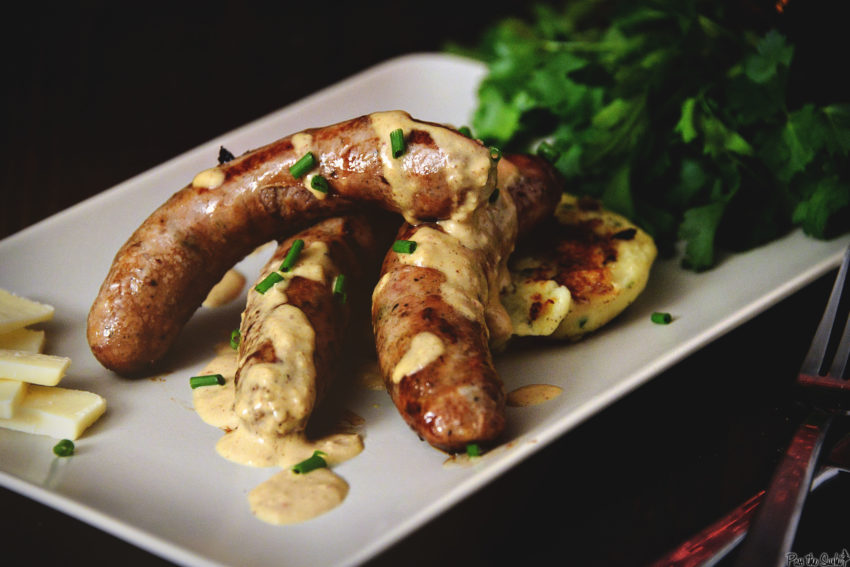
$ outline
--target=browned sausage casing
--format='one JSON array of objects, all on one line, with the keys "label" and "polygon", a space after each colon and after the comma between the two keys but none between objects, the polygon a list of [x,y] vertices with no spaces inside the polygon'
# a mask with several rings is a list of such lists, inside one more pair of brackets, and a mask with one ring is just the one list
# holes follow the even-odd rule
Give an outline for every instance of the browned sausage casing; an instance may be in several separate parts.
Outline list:
[{"label": "browned sausage casing", "polygon": [[[210,170],[209,175],[177,192],[140,226],[117,254],[88,315],[87,336],[93,354],[106,368],[127,375],[142,373],[163,358],[182,328],[218,280],[233,265],[258,246],[270,240],[285,238],[321,219],[351,211],[354,205],[368,202],[401,214],[409,221],[450,217],[460,206],[474,205],[487,184],[469,176],[448,184],[446,169],[464,173],[464,165],[485,162],[490,152],[479,143],[440,126],[411,119],[405,112],[388,112],[361,117],[323,128],[313,129],[281,139]],[[309,190],[302,179],[294,179],[288,169],[309,149],[318,161],[313,171],[327,178],[331,192],[323,199]],[[390,160],[388,128],[402,127],[408,144],[405,156],[395,161]]]},{"label": "browned sausage casing", "polygon": [[[406,264],[400,254],[389,252],[384,259],[382,280],[373,296],[373,324],[379,361],[386,386],[403,418],[419,436],[435,447],[452,452],[462,450],[470,443],[488,443],[497,439],[505,426],[503,385],[495,370],[491,354],[492,331],[484,321],[467,318],[448,302],[441,287],[447,276],[439,270]],[[509,185],[500,189],[509,191],[515,205],[519,235],[524,235],[540,221],[552,215],[563,186],[550,166],[544,161],[529,156],[505,156],[500,164],[500,174],[514,164],[519,173],[506,181]],[[392,378],[394,370],[411,347],[412,340],[423,333],[436,336],[442,345],[442,353],[427,365],[397,381]],[[398,239],[413,239],[420,230],[440,228],[433,224],[423,224],[416,226],[404,225],[398,235]]]}]

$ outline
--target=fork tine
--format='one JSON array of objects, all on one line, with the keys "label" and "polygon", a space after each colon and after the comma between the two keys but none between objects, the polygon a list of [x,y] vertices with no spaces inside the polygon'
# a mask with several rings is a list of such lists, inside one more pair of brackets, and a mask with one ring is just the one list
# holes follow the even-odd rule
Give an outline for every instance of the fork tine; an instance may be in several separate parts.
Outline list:
[{"label": "fork tine", "polygon": [[849,338],[847,327],[838,346],[839,350],[838,354],[843,356],[843,363],[838,360],[841,356],[836,357],[837,364],[841,366],[842,373],[835,374],[830,367],[830,350],[833,345],[836,332],[838,331],[837,324],[839,313],[839,306],[843,295],[846,301],[845,290],[850,269],[850,246],[846,250],[825,311],[801,368],[801,374],[815,377],[824,375],[829,371],[834,376],[842,376],[846,363]]},{"label": "fork tine", "polygon": [[846,378],[846,372],[848,361],[850,357],[850,314],[848,314],[844,329],[835,355],[829,373],[830,376],[836,379],[842,380]]}]

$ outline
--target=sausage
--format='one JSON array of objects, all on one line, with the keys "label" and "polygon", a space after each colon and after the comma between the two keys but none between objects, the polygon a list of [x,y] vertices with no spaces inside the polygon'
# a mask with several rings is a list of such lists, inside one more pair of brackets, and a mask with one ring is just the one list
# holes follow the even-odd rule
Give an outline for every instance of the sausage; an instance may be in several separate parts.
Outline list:
[{"label": "sausage", "polygon": [[[226,271],[256,247],[270,240],[281,240],[323,218],[340,215],[368,203],[402,215],[408,223],[469,216],[491,193],[496,171],[488,148],[450,128],[414,119],[402,111],[377,113],[291,135],[199,174],[146,219],[118,251],[88,315],[87,338],[94,356],[106,367],[123,375],[136,375],[149,370],[166,355],[181,330],[207,294]],[[308,175],[296,180],[289,168],[310,151],[317,162]],[[401,157],[393,158],[389,137],[399,127],[404,133],[407,148]],[[329,191],[325,194],[310,188],[316,173],[327,179]]]},{"label": "sausage", "polygon": [[[243,426],[261,437],[274,437],[304,430],[315,405],[320,401],[335,371],[351,312],[349,296],[354,301],[372,286],[364,285],[364,278],[372,278],[379,264],[379,242],[371,223],[363,214],[326,219],[282,242],[262,271],[257,281],[258,286],[272,273],[284,278],[261,294],[254,285],[248,293],[246,307],[242,315],[235,382],[236,391],[234,409]],[[293,267],[281,273],[281,264],[299,240],[303,246]],[[340,275],[345,283],[336,286]]]},{"label": "sausage", "polygon": [[416,433],[431,445],[450,452],[462,451],[469,443],[489,444],[497,439],[505,427],[505,393],[492,361],[492,349],[502,348],[511,334],[510,322],[499,301],[499,290],[507,281],[506,262],[517,237],[527,234],[538,222],[552,215],[562,189],[561,181],[547,162],[528,156],[504,156],[499,163],[499,192],[490,204],[483,206],[471,224],[457,226],[453,221],[403,225],[396,238],[416,242],[416,249],[410,254],[391,251],[384,258],[381,278],[373,293],[372,318],[379,363],[386,387],[403,418]]}]

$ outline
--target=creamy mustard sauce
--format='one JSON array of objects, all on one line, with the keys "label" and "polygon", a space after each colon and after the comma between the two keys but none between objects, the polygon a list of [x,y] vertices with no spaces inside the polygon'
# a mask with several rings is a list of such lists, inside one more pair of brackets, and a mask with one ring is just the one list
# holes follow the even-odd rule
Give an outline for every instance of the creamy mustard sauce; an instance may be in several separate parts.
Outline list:
[{"label": "creamy mustard sauce", "polygon": [[[292,135],[291,139],[293,146],[293,151],[297,160],[309,152],[313,150],[312,145],[312,135],[303,132]],[[326,199],[327,193],[313,189],[312,186],[312,180],[318,173],[315,168],[308,172],[301,178],[303,182],[304,187],[310,191],[317,199]],[[313,152],[318,164],[320,156]]]},{"label": "creamy mustard sauce", "polygon": [[[316,470],[299,476],[290,471],[291,466],[310,457],[316,449],[326,454],[325,460],[330,465],[339,463],[354,457],[363,450],[362,438],[356,433],[339,433],[309,441],[302,432],[265,438],[240,427],[241,422],[233,410],[235,393],[234,382],[237,358],[236,352],[228,346],[219,350],[217,356],[204,367],[203,374],[221,374],[225,380],[224,385],[203,387],[193,390],[194,409],[204,422],[224,430],[225,434],[216,445],[216,451],[223,457],[241,464],[260,467],[280,467],[285,469],[253,490],[249,495],[249,503],[253,512],[264,521],[275,524],[290,524],[308,520],[331,509],[342,502],[348,490],[348,483],[330,470]],[[356,426],[355,419],[347,414],[348,427]]]},{"label": "creamy mustard sauce", "polygon": [[314,360],[315,334],[306,316],[301,310],[286,303],[286,289],[295,276],[329,284],[336,273],[325,243],[314,241],[302,250],[297,263],[290,271],[282,273],[283,279],[262,295],[252,288],[249,292],[247,308],[243,317],[252,317],[258,327],[252,330],[257,345],[269,340],[274,347],[276,361],[249,365],[241,372],[239,385],[236,390],[234,409],[244,428],[264,437],[283,435],[304,428],[316,401]]},{"label": "creamy mustard sauce", "polygon": [[365,389],[376,391],[384,390],[385,386],[382,374],[376,358],[361,362],[357,366],[355,372],[355,377],[358,384]]},{"label": "creamy mustard sauce", "polygon": [[192,391],[194,409],[199,417],[207,424],[229,431],[238,427],[239,421],[233,410],[233,404],[235,388],[234,383],[237,356],[235,350],[228,346],[217,350],[218,355],[202,369],[201,375],[220,374],[225,378],[225,384],[220,386],[199,387]]},{"label": "creamy mustard sauce", "polygon": [[285,525],[303,522],[329,511],[339,505],[346,497],[349,487],[346,481],[328,469],[318,469],[305,474],[297,474],[290,470],[281,471],[249,492],[248,499],[252,512],[261,520],[276,525]]},{"label": "creamy mustard sauce", "polygon": [[454,236],[429,227],[423,227],[418,230],[412,238],[417,244],[413,253],[398,255],[403,264],[436,269],[443,273],[446,278],[440,289],[443,300],[469,319],[483,321],[484,306],[487,296],[488,285],[485,274],[478,263],[476,251],[463,245],[463,242]]},{"label": "creamy mustard sauce", "polygon": [[518,388],[508,393],[506,401],[507,405],[513,407],[526,407],[538,405],[557,397],[562,394],[563,390],[558,386],[543,384],[534,384]]},{"label": "creamy mustard sauce", "polygon": [[[445,128],[417,122],[402,111],[377,112],[370,115],[372,127],[380,143],[380,156],[384,176],[394,189],[393,197],[406,221],[414,225],[420,222],[413,213],[414,201],[419,188],[418,176],[444,171],[447,182],[456,195],[454,206],[455,216],[460,219],[466,217],[489,197],[494,181],[489,150],[482,146],[474,151],[469,150],[475,147],[464,137]],[[389,140],[391,131],[401,129],[406,139],[412,130],[426,131],[441,150],[424,152],[408,151],[398,158],[394,158]],[[465,187],[475,189],[461,196],[457,190]]]},{"label": "creamy mustard sauce", "polygon": [[395,367],[391,378],[394,383],[399,383],[403,377],[419,371],[438,358],[444,351],[444,345],[441,339],[432,333],[428,332],[422,332],[414,336],[407,351]]},{"label": "creamy mustard sauce", "polygon": [[[445,129],[414,122],[400,111],[371,114],[372,126],[379,139],[388,141],[380,146],[384,176],[394,188],[394,198],[401,207],[406,220],[412,224],[418,224],[411,210],[418,189],[416,177],[411,177],[409,173],[432,173],[441,169],[445,174],[446,183],[457,197],[452,217],[437,221],[439,228],[422,227],[409,238],[418,244],[413,253],[399,255],[401,263],[439,270],[446,277],[440,288],[443,299],[468,319],[481,322],[488,331],[491,348],[502,348],[511,337],[513,329],[510,317],[500,300],[500,291],[511,283],[506,261],[514,248],[517,231],[516,207],[507,189],[518,174],[517,168],[505,160],[496,167],[489,148],[471,146],[469,140]],[[422,155],[411,150],[399,158],[392,158],[389,140],[390,132],[400,128],[406,136],[414,129],[428,132],[441,150],[438,157],[429,152],[423,164]],[[418,358],[415,354],[407,353],[393,370],[392,379],[397,380],[410,373],[409,360]],[[389,273],[383,276],[373,292],[378,294],[394,275]],[[460,194],[464,188],[476,188],[467,192],[462,203]],[[504,187],[492,198],[498,186]],[[430,348],[434,343],[424,343]]]},{"label": "creamy mustard sauce", "polygon": [[199,172],[193,179],[192,186],[196,188],[210,189],[214,189],[222,185],[225,179],[225,173],[220,169],[216,167]]},{"label": "creamy mustard sauce", "polygon": [[235,269],[232,269],[227,271],[223,277],[209,292],[202,305],[205,307],[213,308],[225,305],[236,299],[240,294],[245,284],[246,280],[245,276]]},{"label": "creamy mustard sauce", "polygon": [[302,422],[311,412],[316,400],[313,358],[315,334],[305,314],[299,309],[288,304],[283,304],[267,314],[262,320],[260,332],[271,339],[277,357],[277,361],[256,363],[246,367],[240,376],[240,382],[236,392],[234,409],[244,427],[261,436],[283,435],[300,426]]}]

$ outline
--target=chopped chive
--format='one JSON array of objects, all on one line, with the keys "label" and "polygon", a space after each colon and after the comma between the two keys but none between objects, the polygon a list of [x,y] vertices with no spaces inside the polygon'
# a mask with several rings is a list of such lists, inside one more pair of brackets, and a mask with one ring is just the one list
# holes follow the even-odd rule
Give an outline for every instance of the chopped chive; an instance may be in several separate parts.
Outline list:
[{"label": "chopped chive", "polygon": [[411,254],[416,250],[417,244],[415,241],[407,240],[396,240],[392,246],[392,250],[397,253]]},{"label": "chopped chive", "polygon": [[328,182],[326,178],[320,175],[316,175],[312,177],[310,184],[312,189],[324,193],[329,193],[329,186]]},{"label": "chopped chive", "polygon": [[345,274],[338,274],[335,279],[333,283],[333,294],[341,303],[345,303],[347,299],[346,282],[346,278]]},{"label": "chopped chive", "polygon": [[672,317],[670,313],[662,312],[654,312],[651,316],[651,320],[653,323],[665,325],[670,323],[672,321]]},{"label": "chopped chive", "polygon": [[241,333],[239,329],[236,329],[231,332],[230,339],[230,344],[231,348],[235,350],[238,349],[239,344],[241,339]]},{"label": "chopped chive", "polygon": [[479,457],[481,454],[479,445],[474,443],[466,444],[466,452],[469,457]]},{"label": "chopped chive", "polygon": [[66,439],[62,439],[53,447],[53,451],[57,456],[62,457],[66,457],[74,455],[75,446],[72,440]]},{"label": "chopped chive", "polygon": [[290,167],[290,174],[296,179],[301,177],[313,168],[316,163],[315,157],[312,152],[308,152],[298,160],[295,164]]},{"label": "chopped chive", "polygon": [[496,187],[488,199],[488,200],[490,204],[495,203],[499,196],[499,191],[500,191],[498,187]]},{"label": "chopped chive", "polygon": [[301,239],[297,239],[292,244],[280,267],[280,271],[287,272],[293,268],[297,261],[304,246],[304,241]]},{"label": "chopped chive", "polygon": [[496,146],[492,146],[488,149],[490,150],[490,155],[491,159],[497,162],[501,159],[502,155],[502,154],[501,150],[497,147]]},{"label": "chopped chive", "polygon": [[399,129],[393,130],[390,134],[391,149],[393,158],[398,158],[404,154],[406,148],[404,138],[403,131],[400,127]]},{"label": "chopped chive", "polygon": [[556,162],[560,156],[560,153],[555,149],[553,145],[548,142],[544,141],[539,144],[539,145],[536,151],[537,155],[552,163]]},{"label": "chopped chive", "polygon": [[472,133],[470,128],[467,126],[463,126],[458,129],[459,133],[463,135],[468,137],[472,137]]},{"label": "chopped chive", "polygon": [[303,474],[319,468],[327,467],[327,464],[324,458],[326,455],[324,452],[316,450],[310,457],[292,466],[293,472],[297,474]]},{"label": "chopped chive", "polygon": [[273,286],[277,283],[283,280],[283,276],[277,272],[274,272],[270,274],[254,287],[258,293],[263,294],[267,291]]},{"label": "chopped chive", "polygon": [[194,376],[190,378],[190,387],[193,389],[200,387],[215,385],[225,385],[225,378],[220,374],[212,374],[210,375],[206,375]]}]

